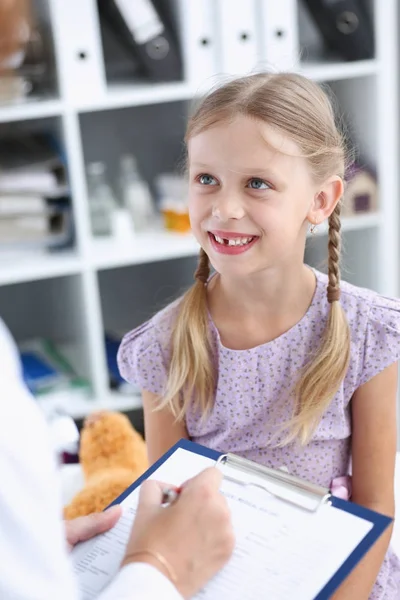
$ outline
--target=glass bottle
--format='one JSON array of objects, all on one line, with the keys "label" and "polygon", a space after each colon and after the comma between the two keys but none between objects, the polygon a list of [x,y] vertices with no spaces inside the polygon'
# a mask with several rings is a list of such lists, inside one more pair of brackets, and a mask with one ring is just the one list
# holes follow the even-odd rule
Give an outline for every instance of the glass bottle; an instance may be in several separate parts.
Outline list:
[{"label": "glass bottle", "polygon": [[93,162],[88,165],[87,169],[88,191],[92,234],[95,236],[107,236],[112,235],[112,231],[113,213],[116,207],[116,203],[114,195],[106,179],[105,166],[103,162]]},{"label": "glass bottle", "polygon": [[134,226],[134,230],[138,232],[147,230],[153,226],[155,217],[151,193],[148,184],[140,175],[136,159],[133,155],[126,155],[121,158],[120,167],[120,185],[122,201],[123,206],[129,210]]}]

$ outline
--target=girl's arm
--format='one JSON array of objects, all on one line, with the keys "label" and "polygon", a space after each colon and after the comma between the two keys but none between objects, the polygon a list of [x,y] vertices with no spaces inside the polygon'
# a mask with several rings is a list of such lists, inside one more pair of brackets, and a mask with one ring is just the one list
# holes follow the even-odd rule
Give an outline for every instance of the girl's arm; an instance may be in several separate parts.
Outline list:
[{"label": "girl's arm", "polygon": [[[396,449],[396,402],[398,367],[396,362],[355,391],[352,401],[352,488],[352,501],[371,509],[389,516],[394,517],[394,480]],[[389,544],[392,532],[392,527],[384,533],[335,594],[332,600],[368,600]]]},{"label": "girl's arm", "polygon": [[159,399],[157,395],[143,389],[142,394],[144,410],[145,434],[148,455],[150,464],[152,464],[157,460],[173,445],[182,438],[190,439],[184,422],[175,423],[175,418],[167,408],[160,411],[153,411]]}]

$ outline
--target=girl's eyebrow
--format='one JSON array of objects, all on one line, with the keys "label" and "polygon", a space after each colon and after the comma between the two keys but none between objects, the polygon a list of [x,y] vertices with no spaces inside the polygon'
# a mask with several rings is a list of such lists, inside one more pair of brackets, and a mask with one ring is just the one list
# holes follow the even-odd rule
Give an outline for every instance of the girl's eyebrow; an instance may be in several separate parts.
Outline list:
[{"label": "girl's eyebrow", "polygon": [[[282,177],[275,171],[267,169],[263,166],[263,167],[250,166],[252,167],[243,167],[240,169],[230,169],[230,171],[248,176],[256,174],[274,178],[282,179]],[[201,168],[205,170],[213,171],[216,168],[208,164],[197,162],[190,163],[190,167]]]},{"label": "girl's eyebrow", "polygon": [[204,163],[198,162],[190,162],[190,166],[212,170],[211,166]]}]

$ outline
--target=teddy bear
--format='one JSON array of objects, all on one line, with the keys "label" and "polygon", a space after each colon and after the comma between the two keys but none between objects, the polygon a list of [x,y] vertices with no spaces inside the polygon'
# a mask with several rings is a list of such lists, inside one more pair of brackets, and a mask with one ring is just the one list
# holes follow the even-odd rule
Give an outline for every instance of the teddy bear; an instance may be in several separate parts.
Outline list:
[{"label": "teddy bear", "polygon": [[90,415],[85,421],[81,433],[80,441],[79,458],[84,478],[84,486],[72,499],[70,503],[64,507],[64,516],[67,520],[101,511],[105,508],[142,474],[148,467],[146,447],[143,437],[135,430],[127,416],[119,412],[101,411]]}]

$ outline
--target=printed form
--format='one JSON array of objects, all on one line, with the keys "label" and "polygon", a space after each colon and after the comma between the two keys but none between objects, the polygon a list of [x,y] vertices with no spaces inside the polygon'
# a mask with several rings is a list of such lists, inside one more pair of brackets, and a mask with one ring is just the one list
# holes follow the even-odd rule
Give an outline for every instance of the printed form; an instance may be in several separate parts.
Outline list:
[{"label": "printed form", "polygon": [[[278,600],[313,600],[323,588],[372,527],[370,522],[325,503],[315,512],[310,512],[272,496],[262,489],[250,486],[246,487],[224,478],[221,489],[227,500],[231,510],[236,540],[235,550],[231,559],[221,572],[196,596],[196,600],[258,600],[263,597]],[[112,530],[76,547],[72,553],[73,567],[78,580],[83,600],[92,600],[103,590],[116,574],[124,555],[136,509],[139,493],[137,488],[122,502],[123,516]],[[204,469],[215,464],[213,460],[180,448],[150,477],[178,486]],[[232,477],[237,477],[237,472],[228,466],[221,466],[223,473]],[[251,474],[251,481],[263,485],[264,479]]]}]

